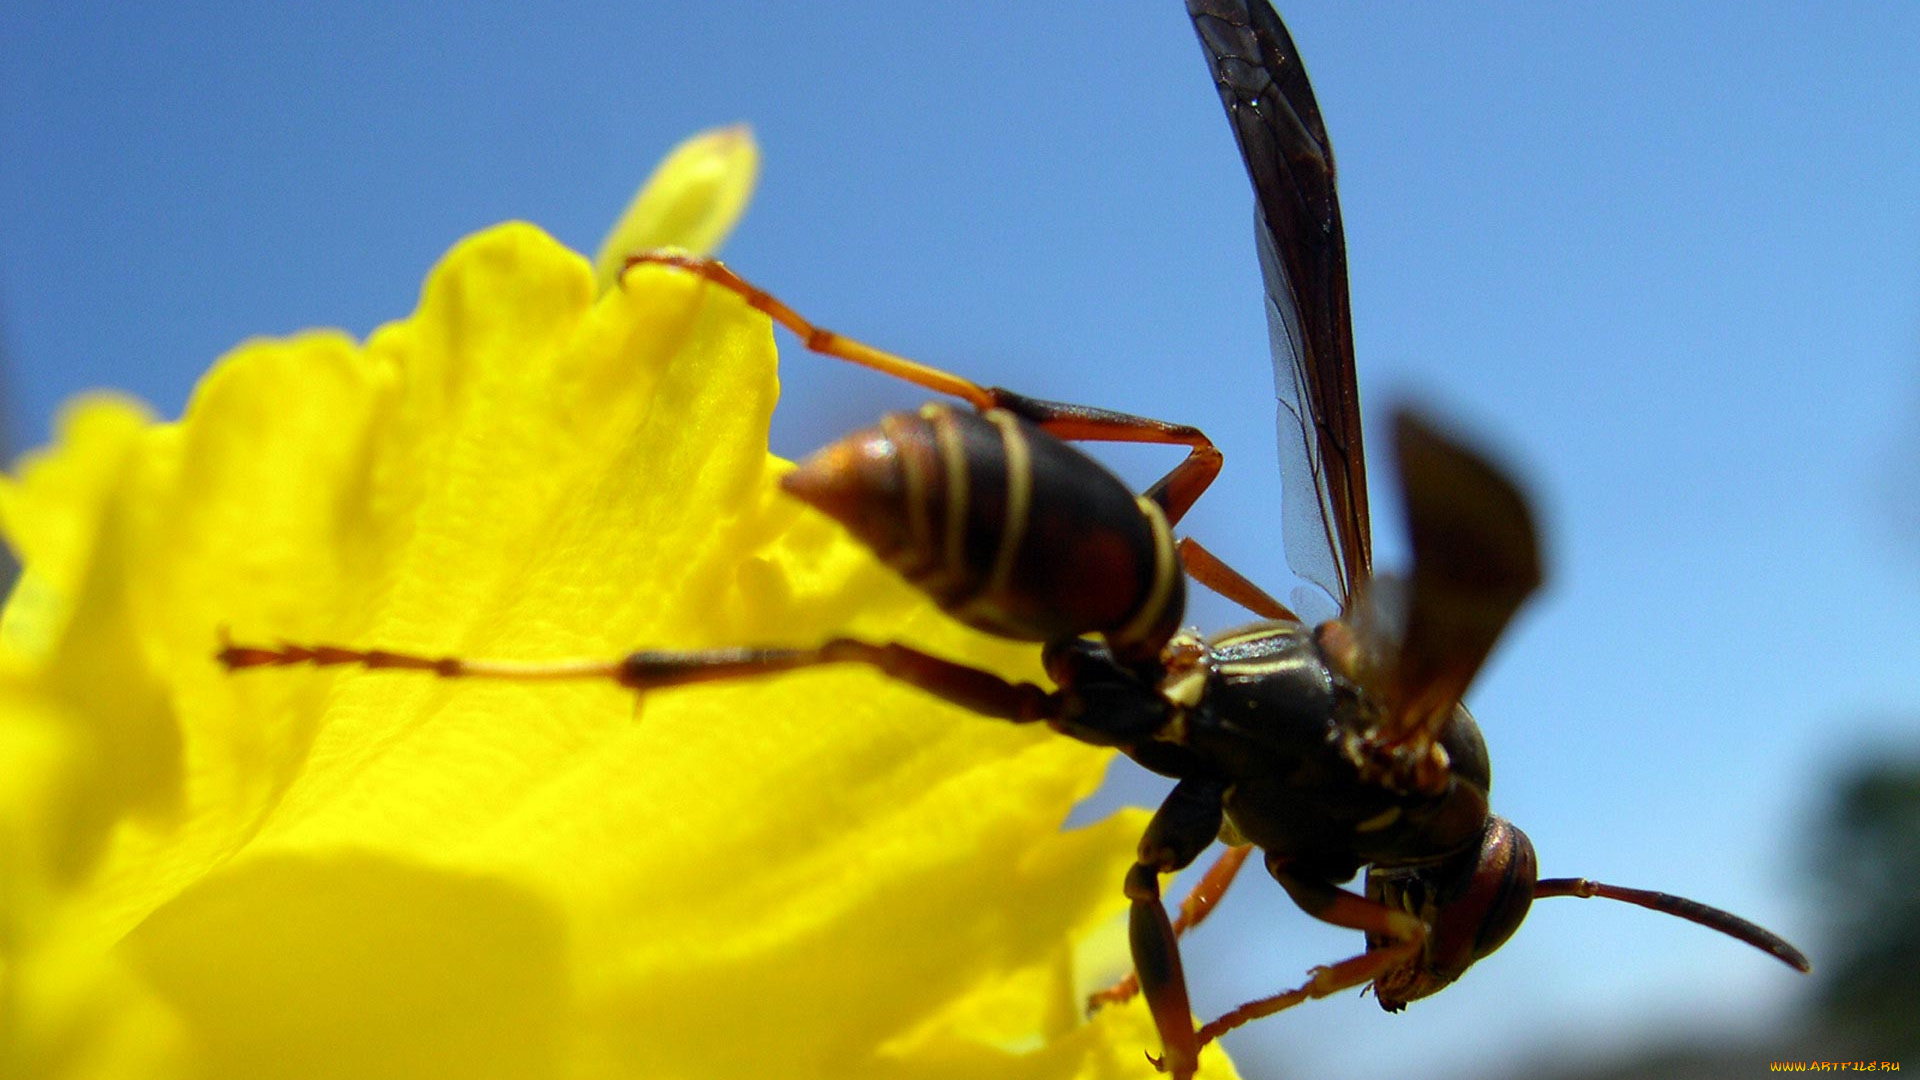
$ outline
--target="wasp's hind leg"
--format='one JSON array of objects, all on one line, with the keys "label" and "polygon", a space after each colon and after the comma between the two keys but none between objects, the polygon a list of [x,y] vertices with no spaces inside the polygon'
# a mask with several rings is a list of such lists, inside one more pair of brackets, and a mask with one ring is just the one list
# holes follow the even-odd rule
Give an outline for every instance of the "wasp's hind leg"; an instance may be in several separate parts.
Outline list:
[{"label": "wasp's hind leg", "polygon": [[1190,536],[1178,540],[1177,552],[1188,575],[1208,589],[1266,619],[1278,621],[1305,622],[1297,614],[1223,561]]},{"label": "wasp's hind leg", "polygon": [[662,265],[687,271],[731,292],[799,337],[808,350],[862,366],[967,402],[979,413],[1002,410],[1028,420],[1054,436],[1069,441],[1104,441],[1187,446],[1189,455],[1149,490],[1148,496],[1160,505],[1170,524],[1176,523],[1218,475],[1224,456],[1204,433],[1191,426],[1102,409],[1033,398],[999,387],[983,386],[962,376],[891,353],[813,323],[772,294],[748,282],[720,261],[666,250],[630,255],[625,266]]},{"label": "wasp's hind leg", "polygon": [[[642,693],[695,684],[764,677],[827,664],[861,664],[980,716],[1017,723],[1045,723],[1058,733],[1095,746],[1126,747],[1148,740],[1168,722],[1163,702],[1142,695],[1126,673],[1078,638],[1053,647],[1048,672],[1062,687],[1056,692],[898,644],[837,637],[815,647],[637,651],[617,659],[571,659],[548,661],[498,661],[316,644],[251,644],[234,642],[223,635],[214,659],[230,671],[301,665],[412,671],[441,677],[513,681],[606,681]],[[1178,866],[1185,866],[1207,845],[1203,840]]]},{"label": "wasp's hind leg", "polygon": [[841,663],[860,663],[980,715],[1020,723],[1059,720],[1064,709],[1061,697],[1030,683],[1014,683],[989,672],[897,644],[878,644],[840,637],[811,648],[742,648],[687,651],[639,651],[616,660],[562,660],[547,662],[492,661],[323,645],[250,645],[224,640],[214,658],[230,670],[289,665],[342,666],[420,671],[442,677],[518,681],[605,680],[641,692],[699,683],[768,676],[807,667]]}]

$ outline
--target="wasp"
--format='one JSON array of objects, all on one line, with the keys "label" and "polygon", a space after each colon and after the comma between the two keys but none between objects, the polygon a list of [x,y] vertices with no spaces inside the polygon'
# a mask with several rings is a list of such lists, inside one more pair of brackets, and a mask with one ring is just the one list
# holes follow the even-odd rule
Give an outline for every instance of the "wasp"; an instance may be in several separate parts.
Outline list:
[{"label": "wasp", "polygon": [[[1047,727],[1085,743],[1114,748],[1177,783],[1152,818],[1124,881],[1135,975],[1093,997],[1093,1006],[1144,994],[1164,1047],[1156,1065],[1182,1079],[1194,1075],[1199,1048],[1243,1023],[1340,990],[1367,986],[1389,1012],[1444,988],[1510,938],[1538,897],[1607,897],[1683,918],[1734,937],[1806,972],[1807,957],[1775,934],[1727,912],[1676,896],[1573,878],[1540,879],[1528,836],[1490,810],[1488,749],[1462,697],[1514,614],[1543,581],[1538,539],[1528,501],[1502,469],[1410,410],[1394,415],[1392,435],[1413,560],[1404,579],[1374,575],[1342,222],[1329,139],[1293,39],[1265,0],[1188,0],[1187,8],[1256,194],[1256,245],[1264,282],[1279,410],[1287,563],[1337,614],[1317,622],[1302,617],[1174,528],[1221,470],[1224,456],[1198,428],[989,388],[821,328],[719,262],[670,253],[643,253],[628,263],[671,265],[733,292],[799,336],[810,350],[888,374],[962,402],[893,415],[820,451],[782,479],[785,491],[831,516],[956,620],[995,635],[1039,644],[1051,688],[1016,682],[897,643],[837,638],[809,647],[636,652],[618,660],[519,665],[334,646],[225,644],[217,656],[230,670],[301,662],[419,670],[446,677],[610,679],[635,691],[770,675],[819,664],[862,664],[988,718]],[[1364,934],[1363,951],[1313,971],[1307,982],[1194,1026],[1177,939],[1207,916],[1252,852],[1307,915]],[[1072,442],[1121,441],[1185,447],[1185,458],[1139,494]],[[1188,576],[1265,620],[1213,638],[1182,627]],[[1159,882],[1193,863],[1218,839],[1227,847],[1171,918]],[[1344,886],[1365,869],[1363,891]]]}]

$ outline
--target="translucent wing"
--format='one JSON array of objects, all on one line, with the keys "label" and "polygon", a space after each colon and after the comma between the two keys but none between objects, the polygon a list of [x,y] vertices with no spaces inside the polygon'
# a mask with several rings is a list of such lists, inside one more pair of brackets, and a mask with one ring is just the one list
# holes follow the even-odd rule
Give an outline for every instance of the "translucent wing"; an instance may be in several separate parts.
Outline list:
[{"label": "translucent wing", "polygon": [[1369,516],[1351,330],[1344,241],[1331,150],[1316,101],[1289,33],[1265,1],[1187,0],[1189,9],[1256,193],[1256,241],[1264,279],[1279,409],[1278,424],[1283,483],[1283,539],[1289,566],[1342,609],[1371,574]]}]

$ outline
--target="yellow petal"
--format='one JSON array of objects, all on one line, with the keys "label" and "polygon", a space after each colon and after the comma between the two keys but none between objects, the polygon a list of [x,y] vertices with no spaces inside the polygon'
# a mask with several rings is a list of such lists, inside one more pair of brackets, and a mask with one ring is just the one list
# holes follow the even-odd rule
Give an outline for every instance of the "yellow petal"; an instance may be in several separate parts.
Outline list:
[{"label": "yellow petal", "polygon": [[56,426],[56,447],[26,455],[15,467],[15,475],[0,477],[0,524],[17,559],[28,569],[0,619],[0,652],[15,666],[38,664],[63,632],[96,542],[95,532],[143,428],[152,421],[145,407],[136,402],[104,393],[78,397],[64,410]]},{"label": "yellow petal", "polygon": [[612,286],[629,255],[656,248],[678,247],[700,255],[716,251],[739,219],[758,179],[759,153],[750,129],[743,123],[702,132],[677,146],[644,184],[601,245],[595,260],[597,286],[604,291]]},{"label": "yellow petal", "polygon": [[[101,958],[104,985],[130,980],[130,1044],[197,1077],[918,1076],[1147,1076],[1156,1039],[1138,1007],[1081,1020],[1073,944],[1111,923],[1139,816],[1062,833],[1067,811],[1097,785],[1110,755],[1042,731],[984,720],[866,671],[837,668],[632,697],[607,684],[497,683],[302,667],[225,672],[212,659],[223,627],[241,640],[321,641],[475,657],[614,657],[631,648],[814,642],[834,633],[901,641],[1019,679],[1040,678],[1034,650],[963,629],[882,568],[837,526],[780,493],[765,436],[776,393],[771,327],[736,297],[678,271],[646,266],[597,301],[587,264],[532,227],[511,224],[462,242],[429,277],[416,312],[359,344],[330,332],[242,345],[205,378],[182,421],[123,434],[117,478],[68,531],[94,540],[80,571],[48,571],[78,598],[65,635],[27,682],[69,710],[126,710],[131,716],[72,725],[124,767],[71,769],[79,803],[96,807],[95,851],[35,940]],[[52,535],[59,514],[23,497],[16,536]]]}]

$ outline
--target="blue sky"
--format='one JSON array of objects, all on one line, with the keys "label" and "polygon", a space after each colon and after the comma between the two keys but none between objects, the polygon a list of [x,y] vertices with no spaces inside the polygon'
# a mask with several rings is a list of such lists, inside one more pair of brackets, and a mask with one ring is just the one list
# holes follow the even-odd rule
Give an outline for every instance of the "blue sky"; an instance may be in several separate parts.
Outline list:
[{"label": "blue sky", "polygon": [[[1471,696],[1495,757],[1495,805],[1534,837],[1546,872],[1669,889],[1739,910],[1818,950],[1817,915],[1805,897],[1806,819],[1838,762],[1916,737],[1920,703],[1920,101],[1914,5],[1350,5],[1300,0],[1283,7],[1312,75],[1341,163],[1361,384],[1370,417],[1408,396],[1455,416],[1515,464],[1540,502],[1551,563],[1550,590],[1525,612]],[[16,0],[0,11],[0,329],[8,356],[6,430],[14,449],[43,440],[58,402],[87,386],[122,386],[175,414],[204,366],[243,337],[335,324],[361,334],[410,310],[426,268],[463,233],[522,217],[589,252],[657,156],[696,128],[749,120],[767,154],[761,190],[727,257],[821,322],[991,383],[1200,424],[1227,450],[1227,472],[1186,523],[1217,552],[1284,595],[1270,380],[1251,236],[1251,194],[1178,3],[934,4],[574,4],[564,11],[435,5],[115,5]],[[1779,966],[1714,935],[1615,904],[1544,901],[1513,942],[1454,989],[1395,1018],[1348,998],[1256,1025],[1233,1045],[1303,1076],[1366,1076],[1413,1061],[1433,1072],[1712,1029],[1760,1029],[1807,988]],[[1355,950],[1355,936],[1317,928],[1251,874],[1192,948],[1198,1008],[1213,1013]],[[787,350],[777,448],[794,455],[919,395]],[[1386,567],[1403,551],[1376,446],[1377,548]],[[1145,451],[1117,461],[1144,482],[1172,461]],[[1240,616],[1203,603],[1194,618],[1217,629]]]}]

